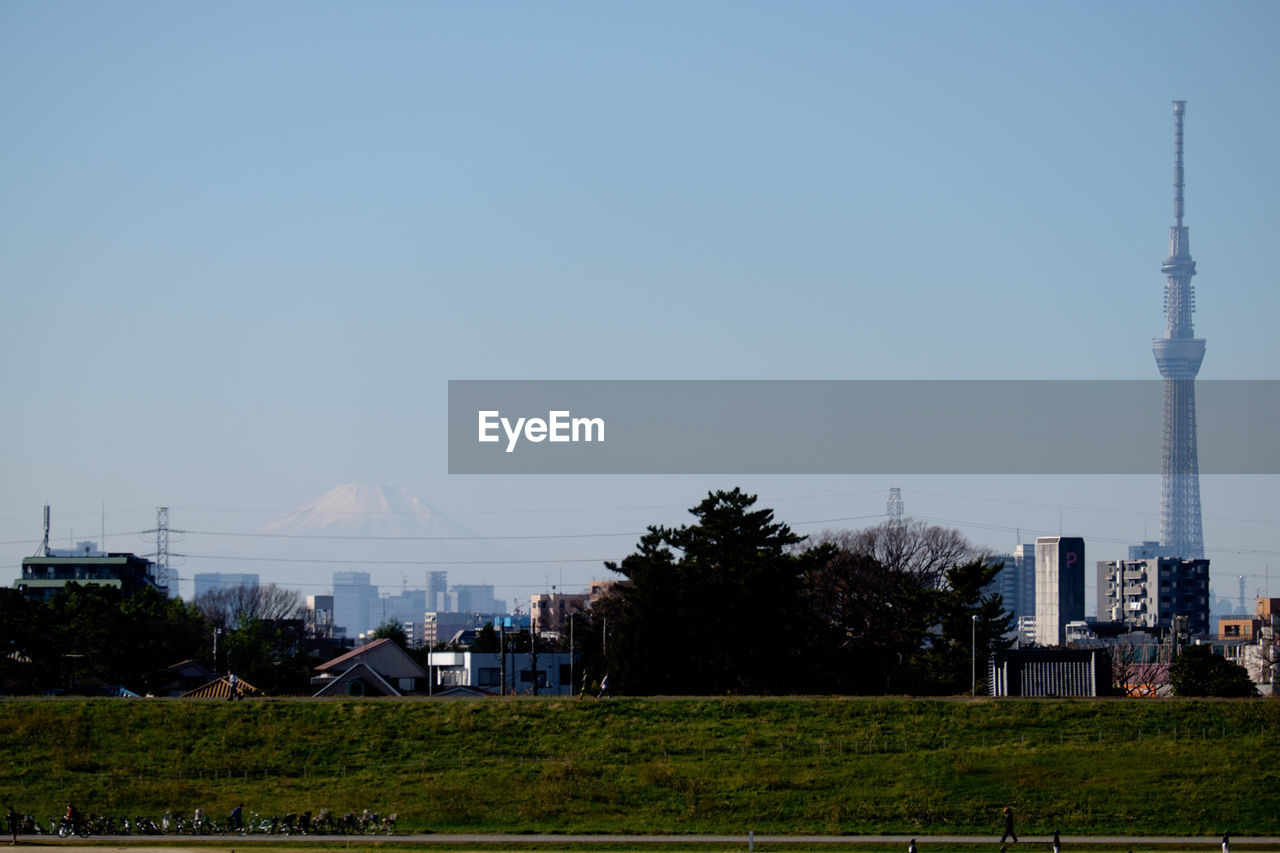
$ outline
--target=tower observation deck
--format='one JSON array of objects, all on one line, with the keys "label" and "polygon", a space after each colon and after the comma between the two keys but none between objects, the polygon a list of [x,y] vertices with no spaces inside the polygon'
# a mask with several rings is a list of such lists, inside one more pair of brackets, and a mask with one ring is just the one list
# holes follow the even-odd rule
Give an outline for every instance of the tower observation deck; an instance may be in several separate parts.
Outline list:
[{"label": "tower observation deck", "polygon": [[1190,281],[1197,271],[1189,250],[1189,229],[1183,224],[1184,210],[1183,125],[1186,101],[1174,101],[1175,136],[1174,203],[1174,224],[1170,230],[1170,251],[1161,268],[1166,277],[1164,308],[1166,327],[1164,336],[1153,340],[1153,352],[1163,381],[1162,446],[1161,543],[1171,555],[1189,559],[1203,558],[1203,543],[1199,486],[1195,396],[1194,384],[1205,352],[1205,341],[1194,337],[1192,314],[1194,310],[1194,289]]}]

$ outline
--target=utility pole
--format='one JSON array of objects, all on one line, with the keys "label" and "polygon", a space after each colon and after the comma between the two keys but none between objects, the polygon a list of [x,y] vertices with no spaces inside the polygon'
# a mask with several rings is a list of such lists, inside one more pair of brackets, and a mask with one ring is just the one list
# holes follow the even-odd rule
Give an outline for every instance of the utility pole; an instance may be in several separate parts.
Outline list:
[{"label": "utility pole", "polygon": [[536,623],[531,621],[530,632],[530,663],[532,679],[532,692],[534,696],[538,696],[539,683],[537,665],[536,632]]},{"label": "utility pole", "polygon": [[499,695],[505,695],[506,691],[506,654],[505,621],[499,622],[499,647],[500,669],[500,686]]}]

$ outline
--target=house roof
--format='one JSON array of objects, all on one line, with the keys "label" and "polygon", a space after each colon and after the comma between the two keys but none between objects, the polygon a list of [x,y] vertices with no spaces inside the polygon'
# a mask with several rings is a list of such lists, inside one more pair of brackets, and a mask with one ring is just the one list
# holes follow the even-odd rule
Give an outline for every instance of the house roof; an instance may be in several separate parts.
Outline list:
[{"label": "house roof", "polygon": [[492,691],[482,688],[465,685],[460,685],[437,691],[429,698],[436,699],[475,699],[491,697],[495,695]]},{"label": "house roof", "polygon": [[403,649],[389,638],[382,638],[354,649],[315,667],[315,671],[332,673],[343,672],[358,663],[364,663],[385,679],[418,678],[427,677],[428,673]]},{"label": "house roof", "polygon": [[160,670],[157,674],[164,676],[191,677],[200,677],[207,681],[213,678],[214,674],[201,664],[191,659],[187,659]]},{"label": "house roof", "polygon": [[[180,698],[205,698],[226,699],[230,698],[232,687],[227,677],[220,677],[199,687],[182,694]],[[236,686],[241,696],[248,696],[260,694],[260,690],[244,680],[237,678]]]},{"label": "house roof", "polygon": [[[353,696],[401,696],[402,694],[398,691],[373,669],[364,663],[357,663],[330,680],[313,697]],[[361,683],[360,692],[351,693],[351,685],[357,682]]]}]

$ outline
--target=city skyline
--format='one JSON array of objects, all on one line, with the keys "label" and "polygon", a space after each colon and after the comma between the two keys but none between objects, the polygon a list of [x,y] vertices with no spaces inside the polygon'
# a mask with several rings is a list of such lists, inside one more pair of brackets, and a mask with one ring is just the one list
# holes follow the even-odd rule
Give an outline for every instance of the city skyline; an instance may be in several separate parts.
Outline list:
[{"label": "city skyline", "polygon": [[[51,504],[56,542],[106,537],[105,548],[147,553],[157,505],[170,507],[178,574],[250,571],[316,593],[335,566],[285,562],[299,553],[253,546],[272,563],[230,559],[250,535],[341,483],[396,484],[508,551],[513,563],[435,565],[456,577],[527,592],[585,583],[631,551],[647,524],[680,525],[707,491],[743,487],[803,534],[880,521],[889,488],[902,487],[907,515],[954,527],[997,553],[1044,535],[1082,535],[1091,559],[1123,559],[1128,545],[1160,536],[1160,477],[456,477],[446,473],[446,382],[461,378],[738,379],[1149,379],[1168,210],[1168,102],[1184,98],[1195,110],[1186,145],[1202,294],[1196,331],[1215,344],[1200,379],[1270,378],[1280,354],[1269,325],[1280,304],[1267,249],[1280,225],[1274,203],[1280,121],[1259,99],[1280,69],[1270,35],[1280,24],[1275,4],[1084,3],[1069,10],[990,3],[893,8],[861,3],[647,5],[643,8],[234,5],[136,4],[10,4],[0,31],[0,101],[6,105],[5,192],[0,198],[0,277],[11,322],[0,342],[1,384],[12,414],[0,422],[0,564],[15,569],[39,542],[41,506]],[[1199,487],[1215,594],[1280,592],[1268,564],[1280,561],[1280,484],[1274,476],[1202,476]],[[404,566],[387,563],[367,567],[380,585],[398,586]],[[1168,51],[1190,28],[1200,35],[1196,52]],[[1017,400],[991,417],[1017,419]]]}]

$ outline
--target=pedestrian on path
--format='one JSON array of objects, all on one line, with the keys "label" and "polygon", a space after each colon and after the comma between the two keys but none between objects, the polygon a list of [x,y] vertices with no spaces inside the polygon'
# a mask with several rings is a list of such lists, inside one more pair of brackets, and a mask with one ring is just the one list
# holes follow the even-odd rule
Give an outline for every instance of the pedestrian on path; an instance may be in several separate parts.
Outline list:
[{"label": "pedestrian on path", "polygon": [[1000,840],[1000,844],[1004,844],[1007,839],[1011,838],[1015,844],[1018,840],[1014,831],[1014,820],[1012,808],[1007,806],[1003,809],[1004,823],[1004,831]]},{"label": "pedestrian on path", "polygon": [[917,853],[916,841],[913,837],[910,842],[908,848],[908,853]]},{"label": "pedestrian on path", "polygon": [[1052,849],[1053,853],[1061,853],[1061,844],[1059,831],[1055,828],[1052,845]]},{"label": "pedestrian on path", "polygon": [[1227,832],[1224,832],[1222,840],[1222,853],[1230,853],[1229,836],[1230,834],[1228,830]]}]

